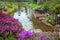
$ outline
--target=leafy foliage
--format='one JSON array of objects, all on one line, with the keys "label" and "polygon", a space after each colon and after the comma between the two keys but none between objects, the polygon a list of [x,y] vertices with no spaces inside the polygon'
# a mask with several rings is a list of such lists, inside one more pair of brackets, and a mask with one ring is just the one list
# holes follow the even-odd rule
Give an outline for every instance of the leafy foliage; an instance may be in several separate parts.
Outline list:
[{"label": "leafy foliage", "polygon": [[3,40],[3,37],[0,37],[0,40]]},{"label": "leafy foliage", "polygon": [[4,8],[5,6],[3,2],[1,0],[0,2],[0,10]]},{"label": "leafy foliage", "polygon": [[18,7],[16,3],[10,2],[0,2],[0,6],[1,4],[0,9],[1,10],[3,10],[3,12],[7,13],[11,13],[9,14],[13,15],[15,11],[16,12],[18,9]]},{"label": "leafy foliage", "polygon": [[7,38],[7,40],[16,40],[16,38],[12,36],[12,37]]},{"label": "leafy foliage", "polygon": [[[57,21],[56,20],[57,15],[60,13],[60,1],[58,0],[51,0],[46,2],[45,1],[42,5],[41,4],[39,8],[45,10],[49,11],[50,14],[52,14],[48,17],[47,17],[49,24],[50,22],[53,26]],[[51,15],[52,15],[52,16],[51,17]],[[52,18],[53,17],[55,18]]]},{"label": "leafy foliage", "polygon": [[8,14],[9,13],[11,13],[17,10],[18,10],[18,6],[15,4],[7,2],[6,5]]},{"label": "leafy foliage", "polygon": [[48,22],[53,25],[55,25],[56,21],[54,17],[50,15],[51,16],[46,17],[47,19],[46,18],[47,22]]}]

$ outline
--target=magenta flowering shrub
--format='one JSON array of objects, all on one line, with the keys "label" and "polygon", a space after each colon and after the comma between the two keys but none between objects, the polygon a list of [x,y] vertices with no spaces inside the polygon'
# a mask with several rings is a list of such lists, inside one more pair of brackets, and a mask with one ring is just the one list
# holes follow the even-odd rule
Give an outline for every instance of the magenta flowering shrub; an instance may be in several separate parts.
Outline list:
[{"label": "magenta flowering shrub", "polygon": [[48,40],[50,39],[46,37],[42,37],[41,40]]},{"label": "magenta flowering shrub", "polygon": [[18,20],[17,20],[8,14],[4,14],[3,12],[0,12],[0,35],[6,31],[7,30],[11,32],[20,32],[22,30],[22,26],[20,24],[19,26]]},{"label": "magenta flowering shrub", "polygon": [[26,30],[22,31],[20,34],[19,32],[19,36],[18,40],[22,39],[23,40],[28,40],[26,39],[31,38],[32,40],[33,36],[33,32],[27,31]]}]

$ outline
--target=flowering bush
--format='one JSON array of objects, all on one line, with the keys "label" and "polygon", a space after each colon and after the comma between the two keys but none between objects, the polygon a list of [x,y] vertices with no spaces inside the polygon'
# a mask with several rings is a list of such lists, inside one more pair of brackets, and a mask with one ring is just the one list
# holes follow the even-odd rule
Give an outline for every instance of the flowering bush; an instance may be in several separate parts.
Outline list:
[{"label": "flowering bush", "polygon": [[26,30],[22,31],[23,32],[19,33],[19,37],[18,40],[55,40],[55,37],[57,35],[51,32],[43,32],[35,33],[28,31],[24,31]]},{"label": "flowering bush", "polygon": [[17,20],[8,14],[4,14],[3,12],[0,12],[0,35],[2,35],[6,37],[6,35],[7,37],[9,33],[10,34],[19,32],[19,34],[22,30],[22,26],[20,24],[19,26],[18,20]]},{"label": "flowering bush", "polygon": [[32,39],[33,37],[33,33],[29,31],[24,30],[24,32],[23,30],[20,34],[19,32],[19,36],[18,40],[22,39],[27,40],[28,38]]}]

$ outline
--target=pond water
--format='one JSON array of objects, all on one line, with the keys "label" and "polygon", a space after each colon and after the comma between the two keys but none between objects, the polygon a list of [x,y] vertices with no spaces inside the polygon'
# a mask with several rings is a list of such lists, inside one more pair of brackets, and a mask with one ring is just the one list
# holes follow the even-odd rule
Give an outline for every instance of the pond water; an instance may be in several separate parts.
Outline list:
[{"label": "pond water", "polygon": [[31,21],[30,22],[31,14],[29,8],[27,10],[27,14],[24,7],[22,7],[20,13],[18,11],[15,13],[14,14],[14,18],[18,19],[21,24],[22,24],[24,29],[27,30],[32,30],[33,29],[33,25]]}]

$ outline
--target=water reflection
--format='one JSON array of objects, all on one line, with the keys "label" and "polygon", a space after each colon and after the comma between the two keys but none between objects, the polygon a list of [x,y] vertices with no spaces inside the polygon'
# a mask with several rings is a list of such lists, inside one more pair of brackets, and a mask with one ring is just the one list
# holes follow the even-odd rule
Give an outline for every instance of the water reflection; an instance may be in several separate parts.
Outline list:
[{"label": "water reflection", "polygon": [[14,12],[14,18],[18,19],[20,23],[22,23],[24,29],[27,30],[31,30],[33,27],[33,25],[31,21],[30,22],[30,18],[27,17],[31,17],[30,11],[28,7],[27,11],[28,15],[27,13],[26,15],[25,8],[22,7],[20,13],[16,12],[15,14]]}]

